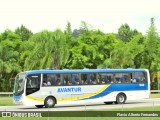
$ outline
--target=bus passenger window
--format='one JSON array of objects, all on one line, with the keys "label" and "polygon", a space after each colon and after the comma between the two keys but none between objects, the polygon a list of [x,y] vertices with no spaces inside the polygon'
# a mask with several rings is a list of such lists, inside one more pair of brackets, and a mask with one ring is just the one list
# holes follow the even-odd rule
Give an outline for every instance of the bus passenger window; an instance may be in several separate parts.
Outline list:
[{"label": "bus passenger window", "polygon": [[66,82],[66,85],[71,85],[72,84],[68,79]]},{"label": "bus passenger window", "polygon": [[97,84],[96,80],[92,80],[92,84]]},{"label": "bus passenger window", "polygon": [[80,76],[81,75],[77,74],[75,75],[75,79],[74,83],[77,85],[81,84],[80,83]]},{"label": "bus passenger window", "polygon": [[131,83],[136,83],[137,82],[135,78],[133,78],[132,80],[131,78]]},{"label": "bus passenger window", "polygon": [[88,83],[87,78],[87,74],[81,74],[81,76],[82,82],[81,80],[82,84],[88,84],[87,81]]},{"label": "bus passenger window", "polygon": [[54,74],[52,77],[52,83],[55,85],[62,85],[61,76],[61,74]]},{"label": "bus passenger window", "polygon": [[56,85],[61,85],[61,83],[60,78],[57,78],[56,83]]},{"label": "bus passenger window", "polygon": [[77,85],[79,85],[79,80],[76,80],[75,83]]},{"label": "bus passenger window", "polygon": [[47,86],[51,86],[51,79],[49,77],[47,80]]},{"label": "bus passenger window", "polygon": [[87,84],[87,80],[81,80],[83,81],[82,84]]},{"label": "bus passenger window", "polygon": [[105,82],[104,77],[101,81],[101,84],[105,84]]},{"label": "bus passenger window", "polygon": [[74,84],[77,85],[78,85],[80,81],[79,80],[79,74],[72,74],[71,77],[71,82],[74,86]]},{"label": "bus passenger window", "polygon": [[51,86],[52,85],[51,80],[51,74],[43,74],[43,81],[42,85],[45,86]]},{"label": "bus passenger window", "polygon": [[129,83],[130,82],[126,79],[125,78],[125,83]]},{"label": "bus passenger window", "polygon": [[146,76],[144,72],[142,72],[140,76],[140,82],[142,83],[146,83],[147,81]]},{"label": "bus passenger window", "polygon": [[[144,72],[136,72],[132,73],[132,82],[135,83],[143,83],[147,82],[146,76]],[[133,80],[134,80],[134,81],[133,82]]]},{"label": "bus passenger window", "polygon": [[114,83],[114,81],[112,79],[110,83]]},{"label": "bus passenger window", "polygon": [[95,73],[91,73],[93,74],[90,74],[90,83],[93,84],[97,84],[97,78]]},{"label": "bus passenger window", "polygon": [[141,80],[142,83],[145,83],[146,81],[145,77],[142,77]]},{"label": "bus passenger window", "polygon": [[108,73],[107,76],[106,81],[104,82],[109,83],[114,83],[114,74],[110,73]]},{"label": "bus passenger window", "polygon": [[67,85],[72,85],[71,76],[71,74],[64,74],[63,76],[64,84]]},{"label": "bus passenger window", "polygon": [[50,74],[50,78],[49,76],[48,80],[51,84],[51,86],[56,85],[56,75],[54,74]]},{"label": "bus passenger window", "polygon": [[101,84],[110,83],[112,78],[111,75],[112,74],[104,73],[99,73],[98,76],[98,80],[97,80],[99,84]]},{"label": "bus passenger window", "polygon": [[42,85],[44,86],[47,86],[46,80],[45,82],[44,80]]}]

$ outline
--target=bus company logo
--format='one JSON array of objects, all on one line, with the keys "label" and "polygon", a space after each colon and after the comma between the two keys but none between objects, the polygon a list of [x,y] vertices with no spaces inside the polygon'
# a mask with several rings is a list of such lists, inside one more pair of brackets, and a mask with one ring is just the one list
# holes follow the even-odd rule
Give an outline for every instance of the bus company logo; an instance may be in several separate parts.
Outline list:
[{"label": "bus company logo", "polygon": [[59,93],[62,92],[81,92],[81,90],[82,92],[81,87],[71,87],[69,88],[58,88],[57,92]]},{"label": "bus company logo", "polygon": [[2,112],[2,117],[11,117],[11,112]]}]

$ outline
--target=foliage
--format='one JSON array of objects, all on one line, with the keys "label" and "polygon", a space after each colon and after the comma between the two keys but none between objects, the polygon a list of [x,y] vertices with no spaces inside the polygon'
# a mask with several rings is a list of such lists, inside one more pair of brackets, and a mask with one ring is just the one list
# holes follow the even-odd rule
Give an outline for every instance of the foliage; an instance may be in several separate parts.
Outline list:
[{"label": "foliage", "polygon": [[152,80],[152,87],[151,85],[152,88],[150,89],[154,90],[158,90],[158,81],[156,77],[153,82]]},{"label": "foliage", "polygon": [[[34,35],[32,37],[28,42],[28,46],[33,46],[31,49],[32,52],[30,52],[28,57],[26,58],[24,68],[25,66],[25,70],[33,69],[50,68],[60,69],[65,64],[66,60],[68,57],[69,52],[68,51],[68,47],[66,43],[66,39],[63,32],[61,30],[57,29],[56,31],[52,32],[45,30]],[[30,44],[31,43],[33,44]]]},{"label": "foliage", "polygon": [[[152,67],[154,66],[152,66],[157,58],[156,55],[157,57],[157,53],[159,53],[159,47],[160,43],[157,31],[156,32],[156,28],[154,24],[154,18],[151,18],[151,24],[148,31],[147,32],[145,43],[145,49],[144,56],[145,60],[143,61],[146,63],[144,63],[149,70],[152,71]],[[157,64],[158,66],[158,63]]]},{"label": "foliage", "polygon": [[19,35],[20,36],[22,41],[28,40],[33,34],[32,32],[23,25],[22,24],[20,28],[19,26],[15,31],[15,33]]},{"label": "foliage", "polygon": [[[63,32],[61,29],[56,29],[53,31],[44,30],[34,34],[27,28],[23,25],[17,28],[14,32],[10,30],[6,30],[0,34],[0,91],[12,91],[13,87],[13,79],[18,72],[26,70],[48,68],[62,69],[67,68],[72,69],[91,68],[89,69],[104,68],[129,68],[127,67],[136,68],[144,68],[149,69],[152,78],[154,73],[160,70],[160,38],[156,29],[154,22],[154,18],[151,18],[151,22],[146,34],[144,35],[136,30],[132,30],[127,23],[121,25],[117,33],[105,33],[100,30],[96,30],[92,28],[92,26],[84,21],[81,22],[79,29],[71,30],[71,23],[67,22],[66,28]],[[153,85],[158,84],[157,82]]]},{"label": "foliage", "polygon": [[123,24],[122,24],[120,28],[118,30],[118,38],[124,42],[129,42],[131,38],[133,33],[132,32],[132,31],[127,23]]},{"label": "foliage", "polygon": [[6,30],[5,32],[0,35],[0,66],[0,91],[4,90],[7,91],[11,90],[10,84],[8,83],[12,82],[10,80],[14,77],[16,73],[21,71],[21,67],[19,63],[20,49],[21,40],[20,37],[13,32],[9,30]]}]

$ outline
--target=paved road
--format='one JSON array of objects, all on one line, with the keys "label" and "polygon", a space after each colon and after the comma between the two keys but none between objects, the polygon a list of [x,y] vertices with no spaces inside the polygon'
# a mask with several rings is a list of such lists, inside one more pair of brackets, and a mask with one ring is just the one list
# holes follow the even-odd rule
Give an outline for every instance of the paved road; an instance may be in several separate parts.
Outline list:
[{"label": "paved road", "polygon": [[118,104],[107,104],[107,105],[103,103],[86,103],[86,105],[78,104],[70,105],[72,104],[64,105],[56,105],[55,108],[37,108],[33,106],[28,107],[24,106],[0,106],[0,111],[70,111],[87,110],[93,110],[106,109],[121,108],[123,110],[125,108],[141,107],[146,106],[151,106],[151,110],[154,110],[154,106],[160,106],[160,98],[157,98],[153,99],[146,99],[134,101],[130,101],[126,102],[127,103],[122,105]]}]

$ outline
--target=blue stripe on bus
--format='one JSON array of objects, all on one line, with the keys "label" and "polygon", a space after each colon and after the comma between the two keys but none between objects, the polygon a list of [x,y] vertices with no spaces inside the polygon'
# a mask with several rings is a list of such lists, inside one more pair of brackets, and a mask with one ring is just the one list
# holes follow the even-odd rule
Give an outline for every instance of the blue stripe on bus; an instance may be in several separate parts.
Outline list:
[{"label": "blue stripe on bus", "polygon": [[148,84],[111,84],[110,86],[105,89],[105,90],[100,93],[88,98],[82,99],[80,100],[93,99],[105,96],[112,92],[114,92],[119,91],[117,92],[126,91],[133,91],[144,90],[148,90]]},{"label": "blue stripe on bus", "polygon": [[123,72],[121,73],[130,72],[145,72],[145,69],[89,69],[85,70],[39,70],[25,71],[26,74],[42,74],[40,73],[47,74],[51,73],[60,74],[69,74],[67,73],[72,74],[77,74],[82,73],[83,75],[83,73],[87,74],[92,73],[100,73],[98,72],[103,73],[103,72],[106,73],[119,72],[119,73]]}]

